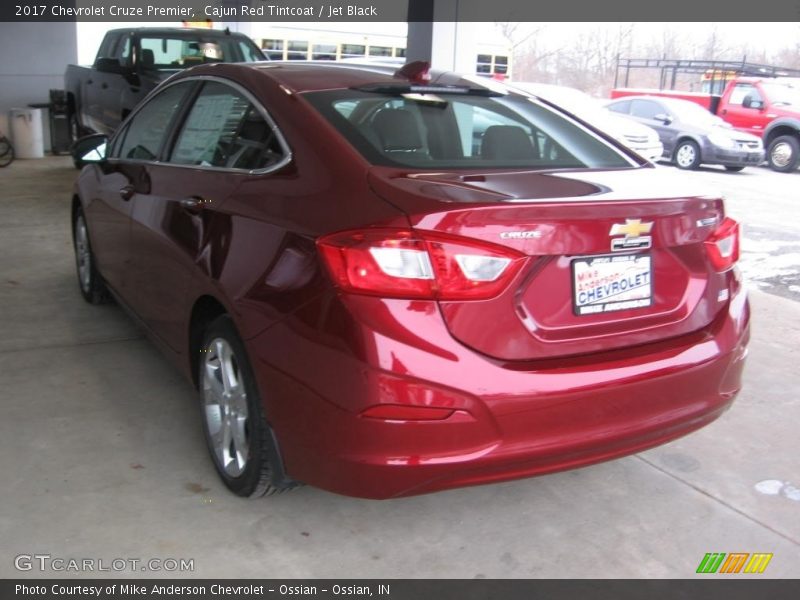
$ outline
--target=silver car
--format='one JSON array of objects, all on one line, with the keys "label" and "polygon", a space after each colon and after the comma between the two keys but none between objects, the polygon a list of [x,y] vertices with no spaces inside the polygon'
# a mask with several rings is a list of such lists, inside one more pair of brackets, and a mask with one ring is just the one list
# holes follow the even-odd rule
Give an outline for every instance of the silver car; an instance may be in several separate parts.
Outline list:
[{"label": "silver car", "polygon": [[735,130],[728,124],[699,105],[686,100],[653,96],[629,96],[610,102],[607,108],[657,130],[664,147],[664,157],[682,169],[696,169],[702,164],[722,164],[728,171],[740,171],[747,165],[755,166],[763,162],[765,153],[762,141],[756,136]]},{"label": "silver car", "polygon": [[624,117],[620,117],[604,108],[598,100],[579,90],[569,87],[547,84],[519,82],[506,83],[512,88],[535,96],[562,108],[609,135],[651,162],[662,158],[663,148],[658,133],[651,128]]}]

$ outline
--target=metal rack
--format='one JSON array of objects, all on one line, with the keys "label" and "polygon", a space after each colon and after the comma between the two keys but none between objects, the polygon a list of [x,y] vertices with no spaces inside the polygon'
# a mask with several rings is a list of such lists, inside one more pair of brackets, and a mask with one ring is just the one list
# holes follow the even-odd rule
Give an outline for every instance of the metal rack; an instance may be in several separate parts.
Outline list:
[{"label": "metal rack", "polygon": [[[796,69],[756,63],[748,63],[745,57],[740,61],[707,60],[661,59],[647,59],[621,58],[617,57],[614,84],[615,89],[620,85],[620,75],[624,74],[622,87],[628,87],[631,69],[660,69],[660,75],[659,90],[675,88],[678,73],[699,74],[712,73],[712,81],[716,83],[716,78],[714,74],[718,73],[722,76],[727,73],[733,73],[738,76],[769,77],[800,77],[800,69]],[[719,90],[713,88],[711,93],[721,93],[725,83],[724,77],[719,80]]]}]

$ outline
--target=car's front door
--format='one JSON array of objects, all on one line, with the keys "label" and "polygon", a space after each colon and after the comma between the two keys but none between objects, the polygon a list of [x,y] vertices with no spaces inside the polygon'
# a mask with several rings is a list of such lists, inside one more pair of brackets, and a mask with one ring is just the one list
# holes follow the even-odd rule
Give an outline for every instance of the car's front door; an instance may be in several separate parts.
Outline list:
[{"label": "car's front door", "polygon": [[772,119],[766,116],[765,105],[765,100],[755,85],[748,83],[737,83],[729,95],[727,104],[720,112],[721,117],[739,131],[752,134],[761,137],[766,126]]},{"label": "car's front door", "polygon": [[152,185],[149,165],[158,155],[171,125],[185,96],[191,90],[189,85],[174,86],[155,96],[140,109],[129,124],[111,142],[108,160],[102,166],[97,184],[97,198],[86,204],[87,216],[91,224],[92,242],[100,272],[109,285],[130,305],[132,298],[130,281],[132,252],[130,232],[131,216],[134,205],[133,199],[138,195],[149,193]]}]

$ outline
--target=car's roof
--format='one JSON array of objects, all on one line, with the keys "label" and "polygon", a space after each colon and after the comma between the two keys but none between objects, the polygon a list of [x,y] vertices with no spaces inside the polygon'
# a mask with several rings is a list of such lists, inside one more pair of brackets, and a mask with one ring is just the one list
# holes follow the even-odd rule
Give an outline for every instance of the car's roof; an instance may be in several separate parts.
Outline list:
[{"label": "car's roof", "polygon": [[[227,70],[232,76],[237,72],[243,74],[241,69],[257,71],[275,82],[296,93],[349,88],[372,84],[395,84],[410,83],[407,79],[394,77],[399,68],[395,65],[374,65],[334,62],[306,61],[265,61],[249,63],[222,63],[195,67],[184,72],[184,76],[201,75],[216,75],[225,76]],[[483,82],[479,78],[463,77],[457,73],[431,70],[431,85],[448,85],[478,87],[490,87],[490,82]]]},{"label": "car's roof", "polygon": [[650,95],[634,95],[630,96],[624,96],[611,100],[608,104],[620,103],[624,101],[637,100],[646,100],[658,102],[668,105],[672,104],[675,105],[693,105],[702,108],[699,104],[686,99],[673,97]]}]

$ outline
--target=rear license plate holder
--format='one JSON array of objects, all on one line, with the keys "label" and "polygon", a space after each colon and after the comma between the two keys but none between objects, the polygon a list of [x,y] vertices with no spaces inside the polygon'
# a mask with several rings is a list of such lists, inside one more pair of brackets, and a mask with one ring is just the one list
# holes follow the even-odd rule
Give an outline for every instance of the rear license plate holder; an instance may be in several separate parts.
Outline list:
[{"label": "rear license plate holder", "polygon": [[573,313],[577,316],[583,316],[650,307],[652,303],[652,262],[650,253],[637,253],[639,254],[593,256],[576,258],[571,261],[572,293],[572,301]]}]

